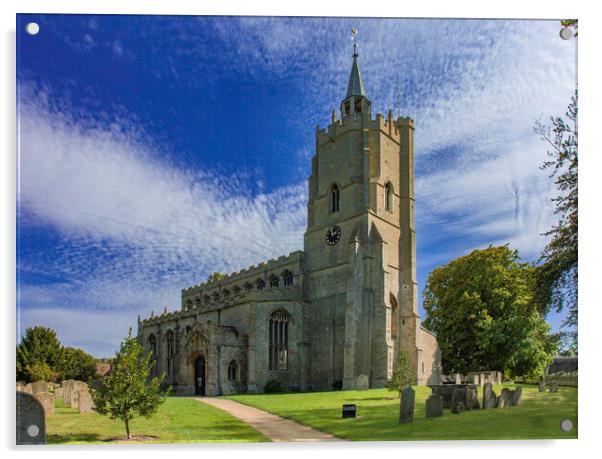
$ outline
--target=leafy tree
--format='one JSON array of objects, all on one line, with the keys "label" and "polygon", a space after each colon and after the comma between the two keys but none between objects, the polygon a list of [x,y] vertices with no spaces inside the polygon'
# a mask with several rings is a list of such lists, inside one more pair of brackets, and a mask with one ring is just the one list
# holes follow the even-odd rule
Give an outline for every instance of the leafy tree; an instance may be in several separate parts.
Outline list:
[{"label": "leafy tree", "polygon": [[207,279],[208,282],[213,282],[221,280],[225,278],[227,276],[226,275],[220,272],[214,272],[210,274],[209,275]]},{"label": "leafy tree", "polygon": [[32,382],[39,381],[53,381],[56,379],[57,375],[49,365],[45,362],[36,362],[26,366],[26,371],[28,375],[28,381]]},{"label": "leafy tree", "polygon": [[550,334],[550,328],[533,300],[534,267],[520,262],[518,252],[511,250],[506,245],[474,251],[433,270],[429,275],[423,295],[426,314],[425,326],[436,333],[441,350],[444,371],[451,373],[485,370],[500,370],[514,376],[540,374],[556,352],[558,337]]},{"label": "leafy tree", "polygon": [[[55,380],[57,375],[55,371],[61,361],[62,355],[62,348],[55,331],[49,328],[40,326],[26,329],[25,333],[16,349],[16,379],[31,382],[32,375],[38,377],[42,374],[50,380]],[[44,366],[45,364],[50,370],[49,373]]]},{"label": "leafy tree", "polygon": [[553,199],[556,205],[555,213],[559,216],[558,222],[544,235],[552,237],[542,252],[536,272],[536,299],[544,315],[552,307],[558,312],[566,308],[567,314],[563,326],[568,331],[564,334],[571,342],[568,347],[577,347],[578,293],[578,155],[577,106],[578,96],[576,91],[566,113],[567,121],[559,117],[551,117],[552,127],[536,121],[535,132],[552,147],[547,153],[550,159],[543,164],[542,170],[551,170],[550,178],[554,178],[559,195]]},{"label": "leafy tree", "polygon": [[82,381],[87,381],[95,375],[96,371],[96,364],[97,360],[92,356],[81,349],[70,347],[65,347],[63,350],[60,366],[60,375],[63,380],[70,379],[74,379]]},{"label": "leafy tree", "polygon": [[149,378],[152,362],[152,355],[146,355],[142,346],[132,334],[131,327],[128,335],[122,343],[114,359],[111,372],[101,378],[100,388],[92,394],[97,412],[113,419],[121,419],[125,424],[127,438],[131,440],[130,421],[137,416],[142,416],[149,418],[154,414],[165,400],[166,395],[171,388],[162,391],[161,387],[165,374],[158,378]]},{"label": "leafy tree", "polygon": [[397,357],[394,367],[394,369],[391,380],[387,382],[386,386],[389,390],[393,391],[393,390],[397,391],[401,394],[404,388],[416,384],[416,376],[413,367],[412,367],[408,353],[404,350],[400,350]]}]

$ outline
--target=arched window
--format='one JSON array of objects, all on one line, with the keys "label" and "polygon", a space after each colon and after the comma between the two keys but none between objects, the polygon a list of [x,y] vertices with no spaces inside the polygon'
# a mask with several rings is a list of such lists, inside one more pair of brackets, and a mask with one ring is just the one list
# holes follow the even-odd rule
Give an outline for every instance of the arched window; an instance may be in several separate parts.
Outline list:
[{"label": "arched window", "polygon": [[279,280],[277,276],[273,275],[270,278],[270,287],[278,287],[279,285]]},{"label": "arched window", "polygon": [[205,303],[210,303],[211,299],[209,295],[204,295],[203,300],[204,298]]},{"label": "arched window", "polygon": [[252,284],[248,282],[247,281],[244,285],[244,288],[247,290],[252,290],[253,288]]},{"label": "arched window", "polygon": [[329,195],[329,208],[330,212],[334,212],[339,211],[340,205],[340,192],[339,188],[337,184],[333,184],[330,188]]},{"label": "arched window", "polygon": [[239,372],[238,363],[233,360],[229,363],[228,368],[228,380],[231,381],[237,381],[239,378]]},{"label": "arched window", "polygon": [[173,331],[169,330],[166,335],[166,347],[167,373],[168,381],[173,381],[175,376],[175,340]]},{"label": "arched window", "polygon": [[285,270],[282,275],[283,280],[283,284],[285,287],[292,286],[293,284],[293,275],[290,271],[286,270]]},{"label": "arched window", "polygon": [[157,340],[154,334],[151,334],[148,339],[148,346],[152,361],[152,365],[151,369],[150,376],[153,377],[157,376]]},{"label": "arched window", "polygon": [[229,296],[230,295],[230,291],[226,289],[225,288],[222,292],[223,297],[225,298]]},{"label": "arched window", "polygon": [[270,316],[269,323],[269,370],[288,370],[288,331],[289,317],[287,313],[283,311],[276,311]]},{"label": "arched window", "polygon": [[396,299],[394,295],[390,293],[391,315],[391,338],[397,338],[398,332],[398,304]]},{"label": "arched window", "polygon": [[[193,302],[189,297],[186,301],[186,307],[187,309],[191,309],[193,306]],[[195,302],[197,299],[199,298],[195,298]]]},{"label": "arched window", "polygon": [[266,284],[264,280],[260,278],[256,280],[256,286],[258,290],[261,290],[265,288]]},{"label": "arched window", "polygon": [[392,212],[393,210],[393,197],[394,199],[393,191],[393,187],[391,183],[392,182],[387,182],[385,186],[384,192],[385,208],[387,211]]},{"label": "arched window", "polygon": [[241,293],[241,288],[238,286],[234,286],[233,291],[235,295],[237,295]]}]

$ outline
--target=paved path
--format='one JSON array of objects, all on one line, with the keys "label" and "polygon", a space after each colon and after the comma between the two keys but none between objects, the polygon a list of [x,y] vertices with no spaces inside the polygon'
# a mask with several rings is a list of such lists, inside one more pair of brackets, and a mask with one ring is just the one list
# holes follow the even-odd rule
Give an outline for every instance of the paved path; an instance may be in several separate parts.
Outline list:
[{"label": "paved path", "polygon": [[223,410],[238,418],[266,436],[275,442],[305,442],[328,441],[340,441],[342,440],[329,434],[321,432],[293,421],[278,416],[228,399],[207,397],[203,397],[194,399]]}]

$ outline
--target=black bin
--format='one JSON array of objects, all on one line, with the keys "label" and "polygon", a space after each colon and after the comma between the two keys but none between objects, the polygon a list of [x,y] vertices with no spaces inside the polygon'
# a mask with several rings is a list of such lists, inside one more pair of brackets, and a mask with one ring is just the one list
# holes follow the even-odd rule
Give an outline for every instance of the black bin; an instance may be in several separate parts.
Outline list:
[{"label": "black bin", "polygon": [[343,404],[342,407],[342,418],[355,418],[356,416],[356,405],[354,404]]}]

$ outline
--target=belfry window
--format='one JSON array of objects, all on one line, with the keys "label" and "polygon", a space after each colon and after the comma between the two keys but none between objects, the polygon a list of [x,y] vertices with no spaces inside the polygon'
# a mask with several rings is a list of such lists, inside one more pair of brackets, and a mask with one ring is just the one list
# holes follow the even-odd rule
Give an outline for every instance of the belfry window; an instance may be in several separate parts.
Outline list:
[{"label": "belfry window", "polygon": [[238,365],[236,361],[233,360],[229,363],[228,368],[228,380],[231,381],[237,381],[239,377],[239,372]]},{"label": "belfry window", "polygon": [[269,323],[269,370],[288,370],[288,331],[289,317],[287,313],[283,311],[276,311],[270,316]]},{"label": "belfry window", "polygon": [[151,378],[157,376],[157,340],[154,334],[151,334],[148,339],[148,346],[151,356],[152,364],[150,374]]},{"label": "belfry window", "polygon": [[277,276],[273,275],[270,278],[270,287],[278,287],[279,285],[279,280]]},{"label": "belfry window", "polygon": [[354,112],[357,113],[361,113],[362,111],[362,102],[360,98],[355,98],[354,103]]},{"label": "belfry window", "polygon": [[291,272],[287,270],[285,270],[282,275],[283,280],[283,284],[285,287],[292,286],[293,284],[293,276]]},{"label": "belfry window", "polygon": [[333,184],[330,189],[329,194],[329,208],[330,212],[334,212],[339,211],[340,205],[340,192],[339,187],[335,184]]},{"label": "belfry window", "polygon": [[387,182],[385,186],[384,195],[385,205],[385,209],[390,212],[394,211],[393,210],[393,187],[391,183],[392,182]]}]

